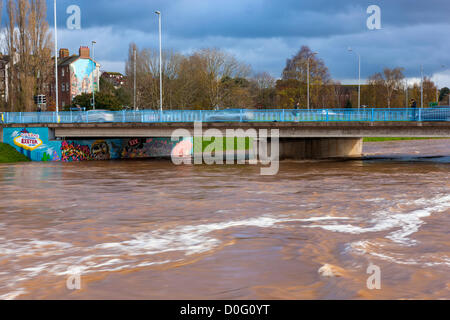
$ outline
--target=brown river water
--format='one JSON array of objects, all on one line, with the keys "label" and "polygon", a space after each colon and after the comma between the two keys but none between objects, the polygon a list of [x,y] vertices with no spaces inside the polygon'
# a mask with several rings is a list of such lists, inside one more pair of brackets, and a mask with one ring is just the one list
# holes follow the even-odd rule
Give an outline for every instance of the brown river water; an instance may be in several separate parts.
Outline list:
[{"label": "brown river water", "polygon": [[[277,176],[261,176],[258,166],[175,166],[166,160],[59,163],[31,163],[0,166],[0,299],[450,299],[450,140],[365,143],[366,159],[347,161],[314,161],[282,162]],[[369,290],[367,268],[373,264],[381,270],[381,290]],[[68,280],[79,279],[80,290],[69,290]],[[328,275],[317,272],[325,265],[330,265]]]}]

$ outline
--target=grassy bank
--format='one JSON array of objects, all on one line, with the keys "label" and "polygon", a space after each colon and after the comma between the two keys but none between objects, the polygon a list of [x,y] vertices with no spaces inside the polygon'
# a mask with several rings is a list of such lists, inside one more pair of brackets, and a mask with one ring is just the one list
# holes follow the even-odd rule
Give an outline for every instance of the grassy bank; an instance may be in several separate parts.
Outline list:
[{"label": "grassy bank", "polygon": [[393,141],[400,141],[417,140],[426,140],[443,139],[441,138],[384,138],[380,137],[382,138],[364,138],[364,142],[374,142]]},{"label": "grassy bank", "polygon": [[[254,140],[247,137],[247,138],[240,138],[225,138],[224,136],[222,144],[223,148],[222,150],[214,150],[216,151],[220,151],[224,152],[228,151],[249,150]],[[209,146],[217,139],[212,137],[211,141],[207,141],[201,138],[194,137],[194,152],[204,152],[208,146]],[[200,150],[200,146],[202,146],[202,150]]]},{"label": "grassy bank", "polygon": [[0,163],[6,163],[25,162],[30,161],[27,157],[22,154],[18,152],[14,148],[9,145],[2,143],[0,143]]}]

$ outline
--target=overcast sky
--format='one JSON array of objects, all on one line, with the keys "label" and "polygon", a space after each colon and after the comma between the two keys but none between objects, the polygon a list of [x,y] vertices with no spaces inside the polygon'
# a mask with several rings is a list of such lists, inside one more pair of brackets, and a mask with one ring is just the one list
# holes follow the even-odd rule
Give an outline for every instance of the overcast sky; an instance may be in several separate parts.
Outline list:
[{"label": "overcast sky", "polygon": [[[88,45],[92,40],[96,40],[96,58],[102,65],[102,70],[123,72],[129,44],[133,40],[140,47],[158,47],[158,25],[155,10],[161,10],[163,21],[163,46],[184,53],[207,47],[218,47],[234,54],[241,60],[251,65],[254,72],[267,71],[278,79],[287,59],[296,53],[302,45],[309,45],[327,65],[333,78],[348,83],[357,81],[357,57],[346,50],[351,46],[362,56],[362,75],[364,79],[386,67],[404,67],[407,78],[420,78],[420,65],[423,64],[425,75],[432,76],[442,86],[450,86],[450,0],[247,0],[58,0],[58,11],[59,45],[77,52],[79,45]],[[66,10],[71,3],[81,7],[81,30],[68,30],[66,26],[67,15]],[[369,30],[365,24],[369,16],[366,12],[369,5],[378,5],[381,9],[382,30]],[[53,24],[53,1],[48,0],[49,23]]]}]

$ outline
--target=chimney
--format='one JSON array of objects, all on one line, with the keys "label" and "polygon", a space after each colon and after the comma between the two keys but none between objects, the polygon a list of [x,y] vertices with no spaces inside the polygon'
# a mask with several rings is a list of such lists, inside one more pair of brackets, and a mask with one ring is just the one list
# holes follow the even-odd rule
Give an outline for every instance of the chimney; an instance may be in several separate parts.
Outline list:
[{"label": "chimney", "polygon": [[80,58],[82,58],[89,59],[90,57],[90,51],[89,47],[85,46],[81,46],[79,50],[79,54]]},{"label": "chimney", "polygon": [[69,57],[69,50],[64,48],[62,48],[61,50],[60,48],[59,54],[59,58],[62,59]]}]

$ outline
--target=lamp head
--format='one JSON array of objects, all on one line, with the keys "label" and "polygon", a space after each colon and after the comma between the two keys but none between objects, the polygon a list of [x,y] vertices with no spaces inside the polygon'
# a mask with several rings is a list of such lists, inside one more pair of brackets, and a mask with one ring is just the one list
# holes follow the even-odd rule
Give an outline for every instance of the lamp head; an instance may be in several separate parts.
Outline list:
[{"label": "lamp head", "polygon": [[162,13],[159,11],[155,11],[155,15],[156,14],[160,15]]}]

